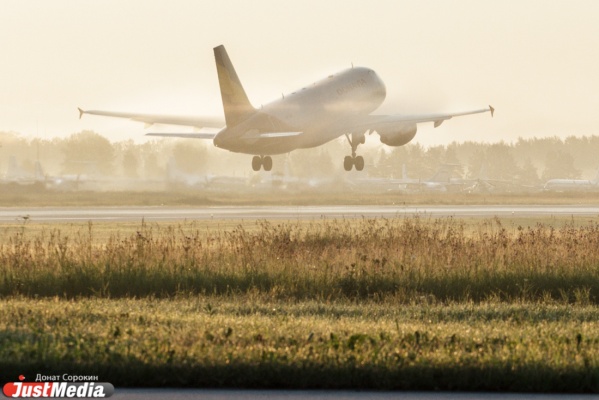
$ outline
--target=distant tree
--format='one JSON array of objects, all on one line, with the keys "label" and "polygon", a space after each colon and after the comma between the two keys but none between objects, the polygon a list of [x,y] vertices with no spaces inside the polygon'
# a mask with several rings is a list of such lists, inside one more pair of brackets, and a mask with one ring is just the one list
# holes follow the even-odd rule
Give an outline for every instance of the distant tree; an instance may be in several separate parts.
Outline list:
[{"label": "distant tree", "polygon": [[424,164],[421,169],[425,170],[423,178],[428,178],[434,174],[441,164],[445,164],[446,158],[446,150],[444,146],[432,146],[427,149],[424,153]]},{"label": "distant tree", "polygon": [[458,156],[458,149],[459,145],[455,142],[452,143],[446,147],[445,154],[444,163],[455,164],[460,164],[461,162]]},{"label": "distant tree", "polygon": [[402,147],[386,148],[380,148],[378,156],[378,162],[375,167],[368,171],[374,176],[390,178],[400,178],[402,174],[402,164],[410,165],[410,159],[408,150],[409,146],[400,146]]},{"label": "distant tree", "polygon": [[452,169],[454,177],[462,177],[464,174],[464,164],[458,157],[458,145],[454,142],[447,146],[445,149],[443,160],[442,159],[443,164],[446,164],[454,166]]},{"label": "distant tree", "polygon": [[[467,164],[468,172],[465,176],[469,179],[473,179],[488,178],[488,162],[486,158],[486,150],[484,146],[480,144],[469,142],[467,145],[469,149],[469,154]],[[485,171],[486,176],[480,176],[480,171]]]},{"label": "distant tree", "polygon": [[207,160],[208,154],[204,146],[195,142],[188,140],[179,140],[173,148],[172,153],[177,166],[181,171],[192,174],[203,173],[207,164]]},{"label": "distant tree", "polygon": [[[142,176],[147,179],[161,179],[165,177],[166,169],[165,170],[166,158],[170,157],[171,149],[164,148],[169,141],[167,140],[152,140],[144,143],[138,146],[139,155],[138,159],[140,166]],[[164,159],[159,156],[165,155]]]},{"label": "distant tree", "polygon": [[520,174],[517,178],[518,183],[526,185],[535,185],[540,183],[539,177],[537,169],[532,162],[530,158],[526,158],[520,170]]},{"label": "distant tree", "polygon": [[485,160],[487,164],[488,178],[508,181],[512,181],[519,176],[521,172],[512,153],[512,147],[504,142],[492,144],[486,149],[485,156]]},{"label": "distant tree", "polygon": [[104,137],[92,131],[84,131],[71,135],[65,142],[64,149],[65,161],[64,159],[63,169],[65,173],[84,174],[93,174],[98,173],[104,175],[113,175],[114,149],[111,143]]},{"label": "distant tree", "polygon": [[137,157],[135,149],[131,146],[124,151],[122,161],[123,172],[126,177],[134,179],[139,177],[139,161]]},{"label": "distant tree", "polygon": [[143,174],[146,179],[155,179],[164,178],[166,171],[164,167],[160,166],[157,154],[156,152],[149,152],[144,154],[143,165]]},{"label": "distant tree", "polygon": [[[431,158],[426,156],[426,150],[421,144],[411,144],[406,146],[405,146],[407,153],[407,161],[406,165],[408,174],[410,178],[419,179],[423,180],[431,177],[436,169],[436,164]],[[431,166],[431,162],[435,164],[435,165]]]},{"label": "distant tree", "polygon": [[580,137],[570,136],[564,140],[563,151],[567,152],[574,157],[574,166],[577,170],[582,171],[586,170],[590,172],[592,169],[593,173],[599,166],[599,137],[595,136],[584,136]]},{"label": "distant tree", "polygon": [[324,149],[318,151],[316,156],[311,162],[311,163],[318,173],[323,174],[328,174],[332,171],[336,169],[333,162],[332,158],[329,152]]},{"label": "distant tree", "polygon": [[369,175],[375,177],[390,177],[389,171],[387,170],[388,156],[384,149],[380,149],[377,153],[375,162],[373,167],[369,169]]},{"label": "distant tree", "polygon": [[[288,165],[289,170],[293,172],[293,175],[307,178],[310,177],[328,175],[333,171],[338,170],[340,166],[340,163],[335,164],[327,147],[312,150],[290,152],[286,159],[276,159],[275,169],[280,170],[281,166],[277,165],[282,163]],[[283,164],[283,169],[286,167]]]},{"label": "distant tree", "polygon": [[561,178],[568,179],[576,179],[580,177],[580,171],[574,167],[574,157],[569,153],[562,151],[549,151],[546,156],[545,168],[541,180],[546,181],[550,179],[557,179]]}]

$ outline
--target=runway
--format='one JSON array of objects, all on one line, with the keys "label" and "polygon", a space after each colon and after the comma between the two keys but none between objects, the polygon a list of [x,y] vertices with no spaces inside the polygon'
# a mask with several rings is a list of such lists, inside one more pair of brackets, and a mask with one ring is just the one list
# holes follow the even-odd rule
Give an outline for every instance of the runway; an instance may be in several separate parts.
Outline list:
[{"label": "runway", "polygon": [[372,218],[379,217],[390,218],[410,216],[433,217],[546,217],[550,216],[599,217],[599,206],[562,205],[558,206],[526,205],[466,205],[376,206],[253,206],[187,207],[101,207],[77,208],[73,207],[25,208],[0,208],[0,223],[22,223],[28,221],[42,223],[63,222],[97,222],[154,221],[209,220],[253,220],[266,219],[299,220],[327,218]]}]

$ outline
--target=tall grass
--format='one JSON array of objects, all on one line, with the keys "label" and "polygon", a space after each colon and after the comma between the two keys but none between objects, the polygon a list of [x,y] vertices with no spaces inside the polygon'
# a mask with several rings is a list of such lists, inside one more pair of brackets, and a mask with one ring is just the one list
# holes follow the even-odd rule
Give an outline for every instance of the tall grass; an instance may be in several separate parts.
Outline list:
[{"label": "tall grass", "polygon": [[91,223],[81,228],[7,228],[0,242],[0,379],[8,382],[21,375],[69,373],[96,376],[120,386],[156,386],[416,389],[598,392],[599,384],[599,223],[520,226],[495,219],[472,223],[451,219],[398,218],[394,219],[328,220],[274,223],[265,221],[221,228],[196,222],[171,225],[141,224],[133,231],[109,231]]},{"label": "tall grass", "polygon": [[169,297],[182,294],[237,295],[256,291],[281,300],[322,299],[380,300],[388,298],[407,304],[417,298],[425,298],[430,303],[456,301],[554,301],[583,304],[596,304],[599,300],[599,223],[590,222],[582,226],[567,224],[558,228],[546,225],[504,227],[498,218],[467,226],[461,221],[450,219],[429,220],[417,218],[394,219],[322,220],[309,223],[285,223],[257,222],[257,226],[240,225],[233,229],[205,229],[195,223],[166,226],[141,224],[135,234],[112,233],[108,239],[99,241],[95,238],[93,224],[69,236],[57,229],[48,229],[31,236],[24,229],[6,237],[0,245],[0,296],[111,297]]}]

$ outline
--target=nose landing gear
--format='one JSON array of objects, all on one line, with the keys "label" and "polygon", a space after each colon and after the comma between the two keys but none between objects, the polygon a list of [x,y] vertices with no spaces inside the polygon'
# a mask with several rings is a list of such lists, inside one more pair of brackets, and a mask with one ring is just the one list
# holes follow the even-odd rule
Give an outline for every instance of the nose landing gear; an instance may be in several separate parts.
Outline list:
[{"label": "nose landing gear", "polygon": [[255,171],[259,171],[262,167],[266,171],[271,171],[273,165],[272,158],[269,156],[254,156],[252,160],[252,169]]},{"label": "nose landing gear", "polygon": [[365,134],[356,134],[352,133],[350,138],[349,134],[345,135],[348,141],[352,148],[352,155],[344,157],[344,168],[346,171],[350,171],[354,165],[357,171],[362,171],[364,168],[364,160],[362,156],[356,156],[356,151],[359,144],[365,143]]}]

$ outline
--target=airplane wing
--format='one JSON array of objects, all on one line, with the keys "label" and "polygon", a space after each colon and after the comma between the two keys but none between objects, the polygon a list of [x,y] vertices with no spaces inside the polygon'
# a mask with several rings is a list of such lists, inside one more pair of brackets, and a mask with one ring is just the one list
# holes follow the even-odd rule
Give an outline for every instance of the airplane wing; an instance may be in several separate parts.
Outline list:
[{"label": "airplane wing", "polygon": [[369,115],[364,119],[362,118],[358,121],[354,121],[354,127],[360,130],[377,130],[377,128],[391,128],[397,125],[404,126],[407,124],[414,124],[428,122],[433,122],[435,127],[439,126],[445,121],[454,117],[489,112],[490,112],[493,117],[495,109],[491,106],[486,108],[475,110],[451,113],[422,114],[418,115],[403,115],[399,114],[395,115]]},{"label": "airplane wing", "polygon": [[[213,139],[221,129],[216,129],[216,130],[204,128],[200,130],[204,132],[188,133],[149,133],[145,136],[170,137],[186,138],[207,139]],[[297,136],[302,134],[304,132],[271,132],[267,133],[246,134],[241,137],[241,139],[251,140],[267,138],[280,138]]]},{"label": "airplane wing", "polygon": [[198,117],[176,116],[160,115],[142,114],[122,112],[103,111],[99,110],[84,110],[78,107],[79,115],[80,120],[84,114],[122,118],[130,119],[134,121],[147,123],[145,125],[161,124],[176,125],[189,126],[198,128],[221,127],[225,126],[225,122],[223,118],[213,117]]},{"label": "airplane wing", "polygon": [[495,109],[490,105],[486,108],[476,110],[460,112],[452,113],[427,114],[423,115],[405,116],[398,116],[402,122],[412,122],[416,123],[429,122],[434,122],[434,126],[437,127],[444,121],[455,117],[476,114],[481,113],[490,112],[492,117],[493,117]]}]

